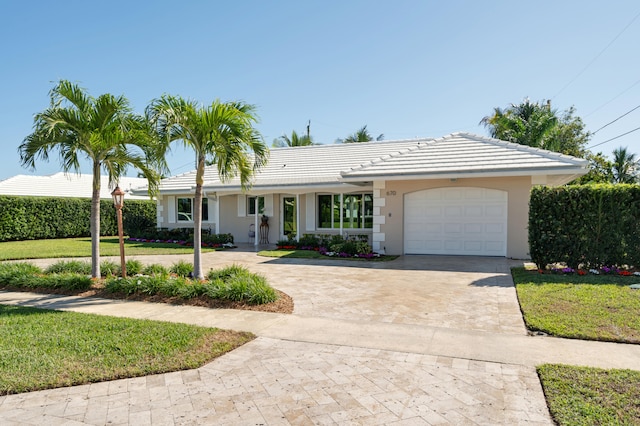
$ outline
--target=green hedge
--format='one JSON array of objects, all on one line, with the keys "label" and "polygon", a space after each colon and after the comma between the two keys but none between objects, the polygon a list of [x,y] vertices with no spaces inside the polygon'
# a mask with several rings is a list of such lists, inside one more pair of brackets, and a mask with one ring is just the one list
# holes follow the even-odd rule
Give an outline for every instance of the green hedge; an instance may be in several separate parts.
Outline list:
[{"label": "green hedge", "polygon": [[[90,236],[90,222],[91,200],[79,198],[26,197],[19,196],[0,196],[0,241],[83,237]],[[156,206],[155,201],[147,200],[126,200],[123,210],[123,225],[127,234],[132,230],[155,228],[156,224]],[[117,235],[117,221],[112,199],[101,200],[101,235]]]},{"label": "green hedge", "polygon": [[565,263],[572,268],[582,267],[587,268],[606,266],[640,266],[640,185],[604,185],[561,186],[557,188],[539,187],[532,188],[529,213],[529,242],[531,258],[540,269],[554,263]]}]

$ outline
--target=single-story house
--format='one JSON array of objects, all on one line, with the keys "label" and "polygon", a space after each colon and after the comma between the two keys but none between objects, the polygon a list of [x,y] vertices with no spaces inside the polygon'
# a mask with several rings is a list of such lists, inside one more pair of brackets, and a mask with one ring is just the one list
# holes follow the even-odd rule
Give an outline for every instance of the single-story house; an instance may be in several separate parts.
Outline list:
[{"label": "single-story house", "polygon": [[[222,184],[214,166],[208,167],[205,174],[203,213],[203,229],[218,233],[232,233],[237,242],[274,242],[288,237],[297,238],[305,234],[339,234],[367,238],[376,252],[391,254],[432,254],[528,257],[528,208],[530,189],[535,185],[562,185],[586,173],[589,162],[583,159],[471,134],[455,133],[441,138],[403,140],[271,149],[268,165],[255,175],[251,189],[243,193],[238,178]],[[157,200],[158,228],[192,227],[193,196],[195,189],[195,171],[162,180]],[[262,215],[268,216],[268,227],[260,228]],[[250,238],[252,228],[256,233],[255,241]]]},{"label": "single-story house", "polygon": [[[93,191],[93,177],[89,174],[80,174],[59,172],[54,174],[45,176],[31,175],[17,175],[0,181],[0,195],[23,196],[33,196],[75,198],[91,198]],[[150,199],[145,190],[134,195],[131,190],[135,188],[148,186],[146,178],[128,177],[121,177],[119,184],[120,188],[126,193],[125,199]],[[101,199],[111,199],[111,192],[114,188],[109,186],[108,176],[101,176],[101,188],[100,195]]]}]

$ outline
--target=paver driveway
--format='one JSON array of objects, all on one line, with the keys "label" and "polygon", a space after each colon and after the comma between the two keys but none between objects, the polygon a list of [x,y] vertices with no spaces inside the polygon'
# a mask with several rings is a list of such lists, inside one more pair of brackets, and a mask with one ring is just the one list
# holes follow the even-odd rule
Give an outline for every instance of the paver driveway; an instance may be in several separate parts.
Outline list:
[{"label": "paver driveway", "polygon": [[[82,424],[298,424],[552,424],[534,368],[530,366],[477,361],[468,356],[461,357],[411,352],[415,339],[409,334],[405,345],[401,338],[392,350],[371,349],[362,339],[334,345],[308,334],[304,340],[261,337],[197,370],[5,397],[0,397],[0,423],[17,424],[57,423]],[[341,331],[341,321],[352,329],[360,324],[379,331],[381,341],[400,330],[420,336],[422,327],[440,327],[523,336],[525,332],[508,269],[512,262],[504,259],[427,256],[402,257],[392,262],[371,263],[260,258],[253,253],[231,251],[203,255],[205,269],[232,263],[243,263],[266,276],[273,285],[292,296],[296,304],[293,317],[301,322],[330,321],[337,336]],[[164,316],[189,315],[189,307],[169,307]],[[154,259],[141,258],[144,262],[171,264],[176,258],[158,257]],[[295,327],[296,321],[276,321],[269,327]],[[194,307],[194,321],[200,323],[209,321]],[[106,308],[117,310],[116,303]],[[269,321],[275,317],[264,314]]]}]

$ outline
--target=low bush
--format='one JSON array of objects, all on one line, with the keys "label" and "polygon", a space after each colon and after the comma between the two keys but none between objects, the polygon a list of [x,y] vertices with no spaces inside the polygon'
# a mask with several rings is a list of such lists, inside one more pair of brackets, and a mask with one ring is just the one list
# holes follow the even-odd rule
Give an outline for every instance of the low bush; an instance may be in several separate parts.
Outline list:
[{"label": "low bush", "polygon": [[51,265],[45,269],[45,273],[51,274],[56,273],[74,273],[87,275],[91,275],[91,264],[87,262],[83,261],[73,260],[68,261],[60,261],[55,263]]},{"label": "low bush", "polygon": [[132,275],[140,274],[144,268],[142,263],[138,260],[134,259],[129,259],[131,260],[127,260],[125,264],[126,268],[127,274]]},{"label": "low bush", "polygon": [[169,269],[163,266],[163,265],[156,264],[152,264],[143,268],[142,273],[142,274],[146,275],[157,276],[161,276],[165,277],[169,275]]},{"label": "low bush", "polygon": [[75,291],[76,290],[85,290],[90,288],[92,284],[90,277],[86,274],[62,272],[46,273],[40,268],[34,265],[27,263],[4,263],[0,265],[0,286],[6,286],[31,289],[55,289]]},{"label": "low bush", "polygon": [[121,275],[120,266],[120,265],[113,261],[107,260],[103,260],[100,265],[101,271],[101,275],[106,277],[107,276],[116,276]]},{"label": "low bush", "polygon": [[173,264],[170,268],[170,272],[175,274],[181,277],[190,277],[193,273],[193,265],[190,263],[182,260]]}]

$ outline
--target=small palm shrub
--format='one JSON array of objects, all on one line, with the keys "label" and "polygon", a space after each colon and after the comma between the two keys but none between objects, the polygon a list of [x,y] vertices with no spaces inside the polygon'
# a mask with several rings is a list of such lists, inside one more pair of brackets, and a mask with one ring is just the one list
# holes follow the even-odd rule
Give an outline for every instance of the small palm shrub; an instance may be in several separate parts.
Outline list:
[{"label": "small palm shrub", "polygon": [[152,265],[148,265],[142,269],[142,274],[152,276],[161,276],[165,277],[169,275],[169,269],[162,265],[158,264],[150,264]]},{"label": "small palm shrub", "polygon": [[91,279],[88,274],[70,273],[66,272],[44,273],[42,269],[30,263],[22,262],[20,263],[6,263],[0,264],[0,285],[7,285],[22,288],[39,289],[85,290],[90,288],[92,283]]},{"label": "small palm shrub", "polygon": [[45,269],[45,273],[49,274],[58,273],[74,273],[86,275],[91,275],[91,264],[87,262],[83,261],[73,260],[68,261],[60,261],[55,263],[51,265]]},{"label": "small palm shrub", "polygon": [[184,261],[179,261],[175,263],[170,267],[170,272],[175,274],[181,277],[189,277],[193,272],[193,266],[191,263]]},{"label": "small palm shrub", "polygon": [[128,275],[134,275],[142,273],[143,267],[143,265],[141,261],[134,259],[129,259],[131,260],[127,260],[125,266],[126,266],[126,270]]},{"label": "small palm shrub", "polygon": [[102,277],[117,276],[121,275],[121,270],[120,265],[113,261],[107,260],[103,260],[100,265],[101,273]]}]

